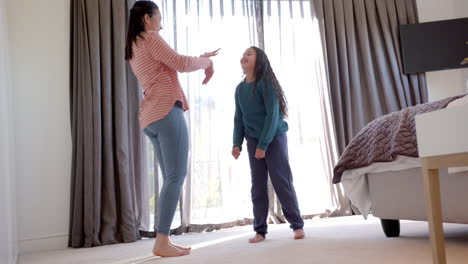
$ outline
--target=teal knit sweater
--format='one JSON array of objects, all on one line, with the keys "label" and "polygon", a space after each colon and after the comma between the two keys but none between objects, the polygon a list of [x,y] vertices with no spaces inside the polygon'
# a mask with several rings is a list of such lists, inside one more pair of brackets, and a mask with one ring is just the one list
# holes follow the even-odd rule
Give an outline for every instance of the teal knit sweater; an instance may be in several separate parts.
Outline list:
[{"label": "teal knit sweater", "polygon": [[283,115],[280,109],[278,98],[275,92],[274,87],[270,81],[259,80],[256,85],[255,89],[253,90],[255,82],[248,83],[245,80],[236,87],[235,98],[236,108],[234,122],[233,145],[241,148],[245,136],[249,136],[258,140],[258,148],[266,151],[269,145],[275,136],[285,133],[288,129],[288,125],[283,119]]}]

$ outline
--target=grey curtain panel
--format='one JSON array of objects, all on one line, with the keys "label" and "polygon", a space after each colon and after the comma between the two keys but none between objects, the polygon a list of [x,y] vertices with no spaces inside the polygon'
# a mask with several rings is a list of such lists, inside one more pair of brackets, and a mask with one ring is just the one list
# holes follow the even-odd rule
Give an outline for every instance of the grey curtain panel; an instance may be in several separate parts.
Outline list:
[{"label": "grey curtain panel", "polygon": [[378,117],[409,106],[426,102],[428,97],[424,74],[403,75],[399,37],[399,24],[415,24],[418,20],[415,0],[314,0],[320,2],[323,9],[327,56],[330,84],[333,115],[339,153],[343,152],[347,144],[360,129],[369,122]]},{"label": "grey curtain panel", "polygon": [[124,58],[125,37],[129,8],[133,5],[133,1],[119,0],[71,0],[71,89],[70,93],[72,138],[73,146],[71,180],[71,203],[69,241],[70,247],[89,247],[122,242],[132,242],[138,239],[142,213],[142,199],[145,171],[143,152],[143,141],[138,121],[138,110],[140,95],[136,80]]},{"label": "grey curtain panel", "polygon": [[336,133],[333,120],[332,101],[330,93],[330,83],[329,74],[327,70],[328,66],[327,57],[326,41],[323,2],[322,0],[313,0],[311,3],[311,14],[313,19],[317,21],[316,27],[320,34],[321,52],[323,56],[317,64],[321,66],[315,68],[320,72],[316,75],[321,77],[317,81],[320,85],[319,93],[322,112],[322,123],[327,133],[324,133],[320,146],[324,155],[322,156],[331,195],[333,204],[335,210],[330,212],[329,216],[343,216],[352,214],[351,203],[345,194],[341,184],[332,184],[333,174],[333,169],[338,159],[338,147],[336,139]]}]

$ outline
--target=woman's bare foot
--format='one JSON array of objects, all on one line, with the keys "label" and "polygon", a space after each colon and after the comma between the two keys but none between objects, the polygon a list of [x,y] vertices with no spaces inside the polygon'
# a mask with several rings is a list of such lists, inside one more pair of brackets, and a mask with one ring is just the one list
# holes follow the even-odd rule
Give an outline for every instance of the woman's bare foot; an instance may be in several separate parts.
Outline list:
[{"label": "woman's bare foot", "polygon": [[186,247],[172,243],[172,241],[169,241],[170,245],[171,245],[179,249],[184,250],[191,250],[191,247]]},{"label": "woman's bare foot", "polygon": [[297,229],[295,230],[294,231],[294,239],[303,239],[305,237],[305,233],[303,229]]},{"label": "woman's bare foot", "polygon": [[265,240],[265,237],[259,234],[256,234],[254,237],[249,239],[249,243],[256,243],[261,242]]},{"label": "woman's bare foot", "polygon": [[170,243],[169,236],[158,232],[153,250],[153,254],[156,256],[165,257],[173,257],[184,256],[190,254],[190,250],[182,249],[178,248]]},{"label": "woman's bare foot", "polygon": [[175,257],[188,255],[190,252],[190,250],[185,250],[177,248],[174,246],[168,244],[162,246],[156,247],[153,249],[153,253],[155,256],[166,257]]}]

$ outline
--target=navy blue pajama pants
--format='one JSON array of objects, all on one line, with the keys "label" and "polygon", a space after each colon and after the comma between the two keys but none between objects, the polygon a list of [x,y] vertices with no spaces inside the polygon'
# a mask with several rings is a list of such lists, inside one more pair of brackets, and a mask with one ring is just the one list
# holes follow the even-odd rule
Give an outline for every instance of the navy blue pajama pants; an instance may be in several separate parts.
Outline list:
[{"label": "navy blue pajama pants", "polygon": [[295,191],[293,184],[293,179],[291,169],[289,163],[287,141],[286,133],[275,137],[268,147],[264,159],[256,159],[255,154],[258,143],[257,139],[246,136],[251,171],[252,181],[251,193],[253,206],[254,220],[254,231],[264,236],[267,232],[267,222],[269,206],[269,201],[267,189],[268,175],[269,173],[272,184],[281,204],[284,215],[290,224],[290,227],[294,230],[303,228],[304,224],[303,220],[301,216]]}]

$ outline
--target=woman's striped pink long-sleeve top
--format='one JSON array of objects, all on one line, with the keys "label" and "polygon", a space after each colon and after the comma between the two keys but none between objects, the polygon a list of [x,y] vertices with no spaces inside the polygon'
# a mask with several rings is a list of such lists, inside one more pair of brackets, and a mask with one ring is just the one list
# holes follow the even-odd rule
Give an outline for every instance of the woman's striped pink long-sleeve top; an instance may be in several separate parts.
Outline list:
[{"label": "woman's striped pink long-sleeve top", "polygon": [[208,68],[212,62],[210,58],[203,58],[186,56],[180,55],[167,44],[157,31],[145,31],[137,40],[133,45],[133,57],[129,62],[143,90],[144,96],[141,104],[139,117],[140,121],[140,127],[143,129],[149,125],[164,118],[174,106],[177,101],[181,102],[184,111],[188,110],[188,104],[185,96],[178,79],[177,72],[189,72]]}]

